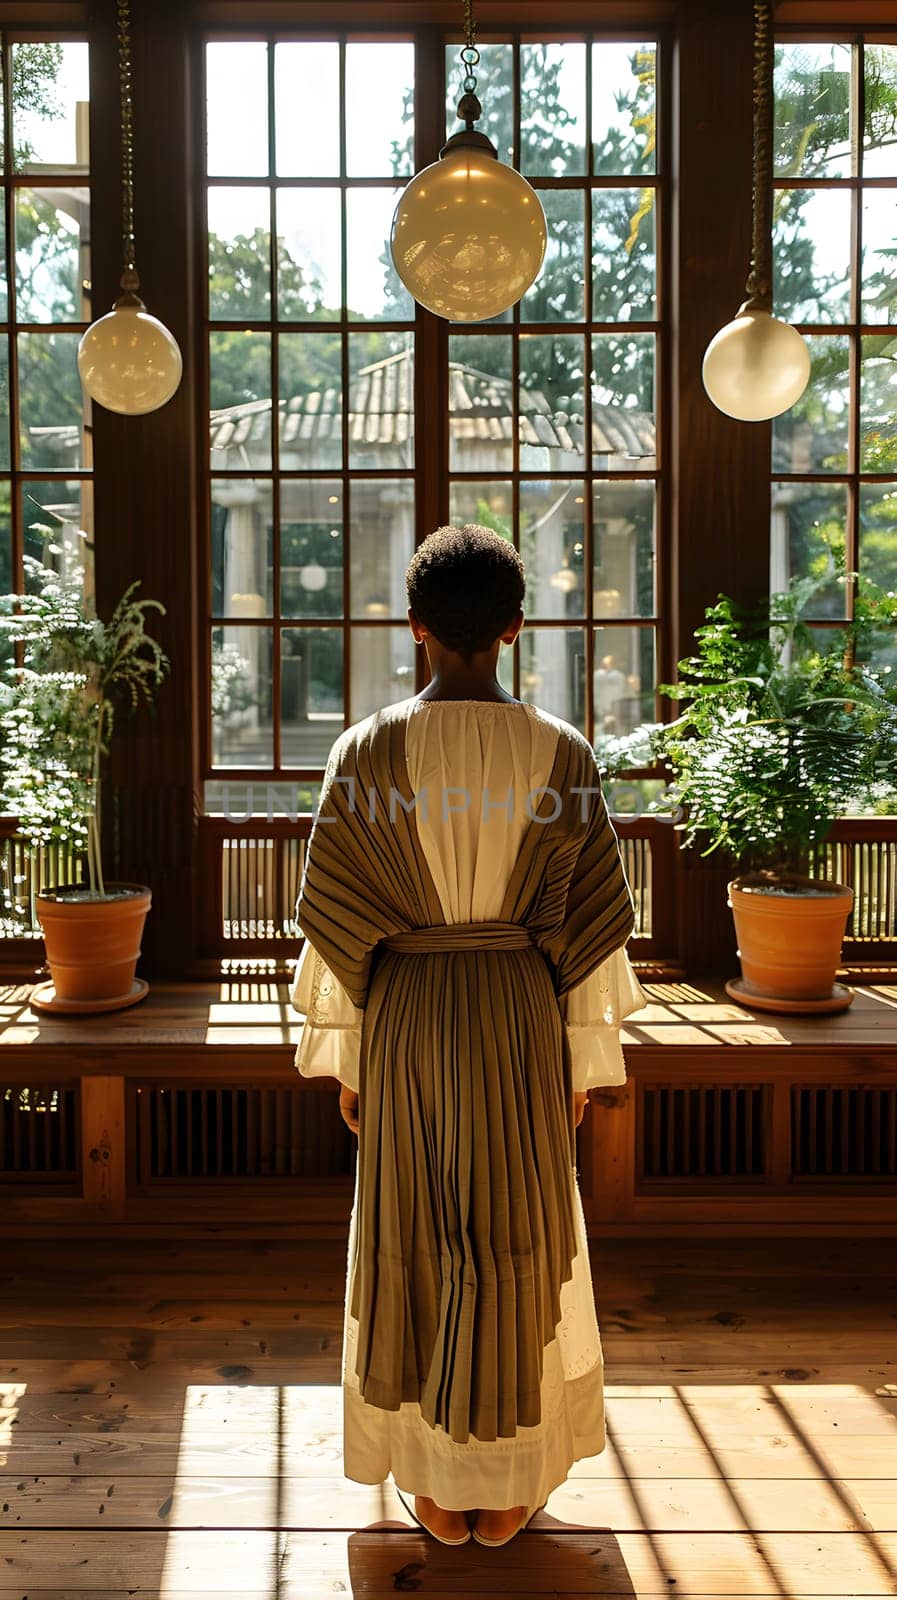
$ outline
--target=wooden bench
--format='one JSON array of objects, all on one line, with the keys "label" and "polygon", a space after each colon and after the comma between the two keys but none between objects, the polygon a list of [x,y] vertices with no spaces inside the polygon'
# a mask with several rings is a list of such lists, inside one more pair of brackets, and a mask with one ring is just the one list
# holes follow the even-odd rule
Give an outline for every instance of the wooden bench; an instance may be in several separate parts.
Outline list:
[{"label": "wooden bench", "polygon": [[[260,975],[207,983],[154,983],[147,999],[132,1009],[91,1018],[50,1017],[30,1010],[30,984],[0,985],[0,1187],[7,1233],[36,1235],[88,1232],[344,1235],[354,1188],[355,1142],[339,1115],[333,1079],[303,1080],[293,1066],[300,1027],[283,979]],[[773,1017],[730,1001],[719,981],[643,981],[650,1004],[627,1019],[622,1034],[629,1081],[620,1088],[596,1091],[578,1134],[578,1172],[590,1233],[897,1233],[897,984],[861,987],[849,1011],[830,1018]]]}]

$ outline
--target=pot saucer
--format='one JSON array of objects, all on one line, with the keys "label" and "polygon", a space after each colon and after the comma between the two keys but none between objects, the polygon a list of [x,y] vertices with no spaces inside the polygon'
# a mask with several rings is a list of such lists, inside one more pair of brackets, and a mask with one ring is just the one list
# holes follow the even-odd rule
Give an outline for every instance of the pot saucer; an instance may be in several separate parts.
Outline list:
[{"label": "pot saucer", "polygon": [[734,1000],[751,1009],[781,1014],[831,1014],[846,1010],[852,1004],[856,991],[836,981],[833,985],[832,995],[819,999],[783,999],[758,994],[750,990],[742,978],[732,978],[725,983],[725,992]]},{"label": "pot saucer", "polygon": [[59,1014],[93,1014],[121,1009],[138,1003],[148,993],[149,985],[146,980],[135,978],[128,992],[119,996],[92,1000],[60,999],[57,995],[53,982],[45,982],[35,987],[29,1001],[30,1006],[37,1011]]}]

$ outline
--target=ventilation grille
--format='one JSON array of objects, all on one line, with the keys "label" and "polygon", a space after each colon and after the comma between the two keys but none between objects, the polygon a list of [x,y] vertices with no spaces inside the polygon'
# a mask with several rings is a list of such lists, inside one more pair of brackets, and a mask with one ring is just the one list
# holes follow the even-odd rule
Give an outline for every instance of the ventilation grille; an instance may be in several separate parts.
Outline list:
[{"label": "ventilation grille", "polygon": [[764,1170],[767,1085],[695,1085],[642,1085],[640,1119],[640,1173],[647,1180],[721,1179],[762,1178]]},{"label": "ventilation grille", "polygon": [[[222,929],[225,940],[286,940],[294,943],[298,935],[293,918],[304,862],[305,838],[256,837],[244,835],[221,839]],[[626,835],[620,839],[622,858],[636,908],[635,938],[651,938],[653,879],[651,842],[647,839]]]},{"label": "ventilation grille", "polygon": [[242,836],[221,840],[222,906],[223,937],[227,940],[283,939],[294,942],[298,936],[293,917],[303,866],[306,841],[300,837],[255,838]]},{"label": "ventilation grille", "polygon": [[74,1086],[61,1087],[16,1085],[0,1087],[0,1179],[11,1180],[28,1177],[47,1181],[74,1182],[79,1172],[78,1091]]},{"label": "ventilation grille", "polygon": [[792,1171],[795,1178],[893,1178],[897,1173],[897,1088],[855,1085],[792,1086]]},{"label": "ventilation grille", "polygon": [[135,1085],[132,1092],[137,1154],[137,1183],[143,1185],[161,1181],[218,1180],[226,1182],[263,1179],[322,1178],[351,1175],[355,1139],[341,1117],[335,1095],[292,1089],[232,1085],[218,1088]]},{"label": "ventilation grille", "polygon": [[651,842],[647,839],[627,834],[619,840],[626,877],[632,892],[635,908],[635,921],[633,937],[649,939],[653,936],[652,906],[653,902],[653,868]]},{"label": "ventilation grille", "polygon": [[845,935],[846,940],[872,947],[871,954],[876,944],[897,942],[897,840],[865,838],[861,839],[828,841],[813,854],[810,869],[813,873],[854,888],[854,900]]},{"label": "ventilation grille", "polygon": [[42,938],[40,924],[32,914],[33,898],[41,889],[57,885],[85,882],[86,866],[83,857],[66,844],[50,844],[33,853],[25,840],[17,836],[0,838],[0,939]]}]

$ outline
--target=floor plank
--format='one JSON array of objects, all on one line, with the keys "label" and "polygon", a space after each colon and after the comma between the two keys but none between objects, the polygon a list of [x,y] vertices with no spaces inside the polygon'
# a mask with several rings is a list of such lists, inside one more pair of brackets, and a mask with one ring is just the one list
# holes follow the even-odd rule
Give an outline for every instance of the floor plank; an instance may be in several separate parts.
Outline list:
[{"label": "floor plank", "polygon": [[451,1597],[590,1595],[688,1600],[800,1600],[897,1594],[897,1366],[895,1344],[897,1285],[891,1251],[872,1240],[632,1240],[595,1243],[593,1261],[606,1370],[608,1445],[603,1454],[578,1463],[525,1534],[501,1551],[442,1548],[410,1523],[392,1484],[362,1486],[342,1476],[340,1366],[345,1253],[342,1243],[107,1240],[4,1244],[0,1283],[0,1594],[36,1600],[112,1600],[136,1593],[164,1600],[308,1600],[346,1594],[373,1600],[411,1590]]}]

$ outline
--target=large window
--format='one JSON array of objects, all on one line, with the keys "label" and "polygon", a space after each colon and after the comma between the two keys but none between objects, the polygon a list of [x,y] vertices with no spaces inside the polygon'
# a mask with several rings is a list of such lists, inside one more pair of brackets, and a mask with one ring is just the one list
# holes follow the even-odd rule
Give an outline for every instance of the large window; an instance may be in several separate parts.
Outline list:
[{"label": "large window", "polygon": [[388,261],[387,236],[400,185],[413,173],[414,46],[406,41],[210,42],[206,49],[211,445],[210,534],[210,622],[211,767],[241,777],[294,775],[300,781],[320,772],[337,731],[382,704],[414,691],[414,646],[404,620],[403,574],[415,541],[414,308]]},{"label": "large window", "polygon": [[2,171],[5,204],[0,222],[0,319],[0,593],[35,586],[23,558],[28,556],[82,581],[89,599],[93,592],[90,416],[77,372],[76,355],[80,335],[90,319],[88,104],[88,46],[81,41],[23,41],[2,39],[3,100]]},{"label": "large window", "polygon": [[[774,424],[770,587],[780,589],[792,574],[825,576],[833,571],[833,551],[843,551],[848,570],[858,570],[891,591],[897,589],[897,244],[897,45],[877,42],[871,36],[862,41],[828,42],[788,41],[777,46],[775,73],[775,149],[774,292],[776,313],[800,327],[812,349],[811,381],[801,400]],[[807,608],[807,619],[830,627],[850,614],[853,592],[832,578],[822,582]],[[897,641],[883,652],[897,666]]]},{"label": "large window", "polygon": [[[515,538],[527,565],[526,625],[512,655],[502,652],[508,688],[575,724],[598,744],[653,716],[655,679],[658,317],[655,43],[589,41],[549,44],[524,40],[483,45],[481,70],[486,127],[502,159],[518,165],[540,193],[550,232],[546,262],[535,284],[511,313],[473,331],[452,330],[449,340],[450,520],[484,522]],[[447,51],[448,131],[455,131],[456,50]]]},{"label": "large window", "polygon": [[[392,267],[386,241],[400,187],[457,126],[458,48],[434,29],[426,44],[388,38],[209,41],[205,53],[210,443],[207,644],[209,724],[205,770],[207,810],[224,809],[252,781],[257,796],[276,791],[304,808],[336,733],[378,706],[416,692],[415,653],[405,616],[404,570],[416,541],[428,531],[414,493],[419,472],[436,485],[440,520],[484,522],[519,544],[528,567],[527,627],[502,664],[508,688],[576,724],[597,743],[653,717],[657,621],[659,290],[658,279],[657,46],[650,40],[483,38],[479,74],[486,128],[504,160],[517,165],[540,191],[551,236],[543,272],[518,307],[487,324],[438,326],[428,341],[433,382],[415,386],[415,337],[435,321],[414,306]],[[437,78],[445,67],[446,123],[431,151],[414,123],[415,71]],[[432,407],[447,395],[447,427],[433,427]]]}]

